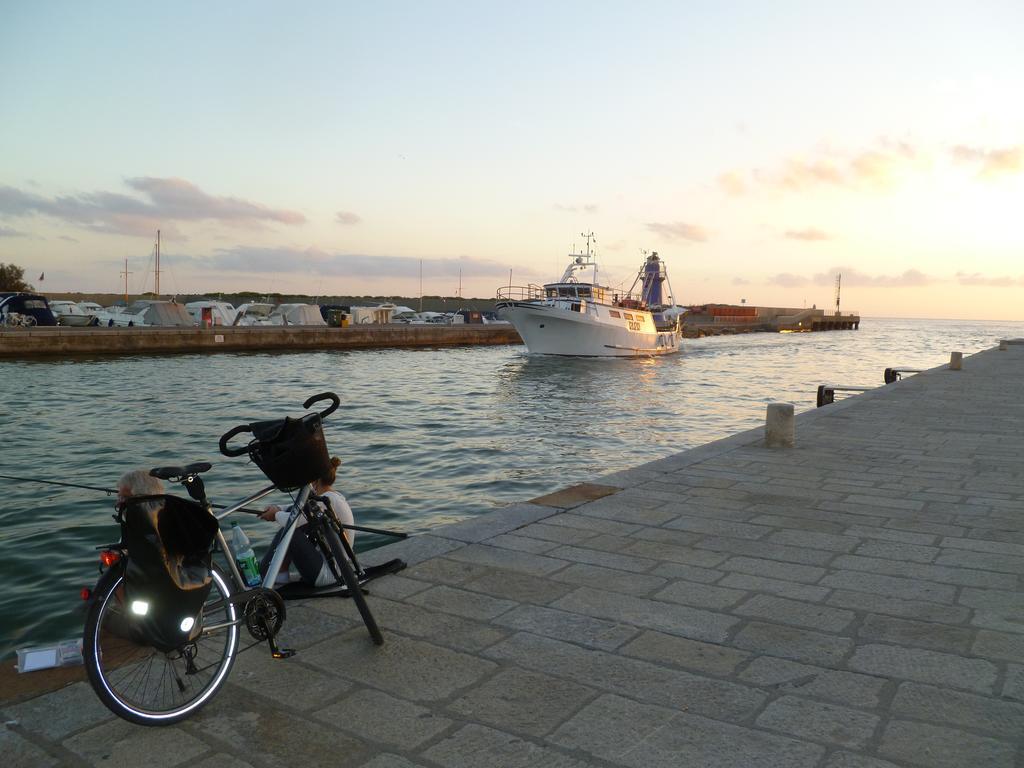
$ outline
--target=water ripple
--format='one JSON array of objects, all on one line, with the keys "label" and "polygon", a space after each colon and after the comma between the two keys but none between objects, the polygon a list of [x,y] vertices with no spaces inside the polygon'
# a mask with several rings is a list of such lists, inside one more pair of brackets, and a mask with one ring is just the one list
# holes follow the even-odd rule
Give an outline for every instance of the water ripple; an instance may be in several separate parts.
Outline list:
[{"label": "water ripple", "polygon": [[[815,334],[727,336],[686,341],[679,356],[648,360],[532,358],[517,346],[479,348],[83,359],[72,361],[0,361],[0,379],[5,385],[0,410],[0,473],[113,487],[120,474],[135,467],[203,460],[216,463],[207,483],[212,499],[225,502],[263,485],[263,478],[250,461],[220,457],[216,437],[236,424],[301,412],[301,403],[312,393],[337,390],[343,405],[324,425],[330,447],[343,461],[338,485],[351,502],[359,523],[418,532],[616,470],[627,468],[763,423],[765,402],[793,401],[801,411],[814,407],[815,388],[824,381],[878,386],[885,366],[932,367],[947,361],[951,350],[974,352],[1008,336],[1024,336],[1022,324],[945,321],[867,320],[860,331]],[[2,481],[5,496],[0,511],[0,554],[10,586],[0,597],[5,629],[0,657],[15,647],[72,636],[81,631],[79,588],[96,580],[96,545],[116,539],[110,498],[95,492]],[[274,528],[250,520],[245,526],[259,549],[267,544]],[[360,548],[382,544],[383,537],[359,534]]]}]

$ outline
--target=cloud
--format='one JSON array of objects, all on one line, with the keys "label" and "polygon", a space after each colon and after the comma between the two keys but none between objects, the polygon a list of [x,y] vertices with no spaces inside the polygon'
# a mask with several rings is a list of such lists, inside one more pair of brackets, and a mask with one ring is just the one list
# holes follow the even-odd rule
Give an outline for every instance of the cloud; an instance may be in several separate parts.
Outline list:
[{"label": "cloud", "polygon": [[[369,275],[382,278],[395,277],[408,277],[419,274],[421,262],[424,274],[456,277],[461,273],[464,278],[508,278],[508,264],[470,257],[430,258],[373,256],[361,254],[334,253],[315,248],[265,247],[240,245],[225,249],[219,249],[210,255],[182,259],[199,268],[216,271],[278,274],[283,273],[314,274],[319,276],[364,278]],[[520,267],[515,271],[526,276],[536,275],[533,271]]]},{"label": "cloud", "polygon": [[1024,147],[1020,146],[989,150],[962,145],[956,145],[950,151],[953,160],[959,164],[977,165],[979,177],[992,177],[1004,174],[1016,173],[1024,169]]},{"label": "cloud", "polygon": [[585,204],[580,206],[557,204],[557,203],[553,205],[553,209],[557,211],[564,212],[577,213],[581,212],[591,214],[598,212],[599,208],[598,204]]},{"label": "cloud", "polygon": [[81,242],[77,239],[67,235],[61,235],[57,237],[58,239],[77,244]]},{"label": "cloud", "polygon": [[797,275],[790,273],[781,273],[771,276],[765,281],[769,284],[784,287],[794,287],[812,285],[826,286],[835,285],[836,274],[841,274],[843,287],[920,287],[936,282],[936,278],[927,275],[915,269],[911,269],[897,275],[869,275],[852,268],[839,266],[809,276]]},{"label": "cloud", "polygon": [[717,180],[719,185],[728,195],[736,197],[744,195],[747,191],[748,185],[741,174],[737,172],[727,172],[720,175]]},{"label": "cloud", "polygon": [[929,155],[908,142],[881,137],[864,148],[849,150],[822,149],[809,153],[784,159],[776,166],[747,172],[732,170],[718,176],[718,184],[730,195],[744,194],[755,187],[785,191],[803,191],[824,187],[844,189],[885,189],[892,186],[903,172],[929,164]]},{"label": "cloud", "polygon": [[778,274],[768,277],[766,281],[768,285],[775,285],[783,287],[794,287],[808,285],[812,282],[807,276],[795,275],[791,273],[778,273]]},{"label": "cloud", "polygon": [[808,242],[831,240],[832,236],[820,230],[813,228],[807,228],[800,230],[789,230],[784,233],[783,238]]},{"label": "cloud", "polygon": [[358,224],[362,222],[362,218],[358,215],[354,213],[346,211],[337,211],[335,217],[336,223],[349,226]]},{"label": "cloud", "polygon": [[750,281],[744,278],[736,276],[732,280],[732,285],[743,286],[750,285],[751,283]]},{"label": "cloud", "polygon": [[126,185],[142,196],[136,197],[120,193],[103,191],[46,197],[8,186],[0,186],[0,213],[15,216],[44,215],[98,232],[131,235],[151,235],[159,228],[172,235],[181,237],[174,222],[217,221],[225,224],[253,226],[269,222],[297,225],[305,222],[305,217],[299,212],[269,207],[235,197],[210,195],[186,180],[174,178],[137,177],[126,180]]},{"label": "cloud", "polygon": [[26,237],[28,234],[5,226],[0,226],[0,237]]},{"label": "cloud", "polygon": [[959,284],[967,286],[1008,287],[1021,285],[1024,284],[1024,277],[1020,278],[1014,278],[1007,276],[997,276],[993,277],[985,276],[979,273],[972,273],[956,272],[956,280]]},{"label": "cloud", "polygon": [[682,239],[692,242],[706,242],[709,237],[708,231],[699,226],[677,221],[670,223],[664,223],[654,222],[646,224],[647,229],[664,238],[670,240]]}]

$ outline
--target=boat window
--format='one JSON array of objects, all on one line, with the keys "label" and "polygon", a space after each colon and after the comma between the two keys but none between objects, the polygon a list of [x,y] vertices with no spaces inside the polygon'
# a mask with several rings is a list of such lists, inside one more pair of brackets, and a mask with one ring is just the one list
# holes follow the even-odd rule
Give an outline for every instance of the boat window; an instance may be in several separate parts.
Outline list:
[{"label": "boat window", "polygon": [[634,319],[632,314],[627,312],[628,313],[624,313],[624,315],[625,319],[629,320],[633,320]]},{"label": "boat window", "polygon": [[618,311],[614,310],[609,310],[609,313],[611,317],[616,318],[621,318],[621,314]]},{"label": "boat window", "polygon": [[46,309],[46,304],[42,300],[34,299],[27,299],[23,301],[23,305],[24,309]]},{"label": "boat window", "polygon": [[571,310],[577,312],[581,311],[581,304],[579,303],[572,303],[571,306]]},{"label": "boat window", "polygon": [[588,298],[591,294],[591,288],[588,286],[580,286],[577,290],[577,295],[581,298]]},{"label": "boat window", "polygon": [[574,298],[576,297],[576,288],[569,286],[559,288],[559,295],[563,297]]}]

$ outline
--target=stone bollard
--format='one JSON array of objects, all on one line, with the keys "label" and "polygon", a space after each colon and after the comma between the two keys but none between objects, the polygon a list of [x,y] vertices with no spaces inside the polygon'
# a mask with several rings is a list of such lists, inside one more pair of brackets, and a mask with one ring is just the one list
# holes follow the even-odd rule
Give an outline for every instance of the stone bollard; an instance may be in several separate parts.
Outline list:
[{"label": "stone bollard", "polygon": [[999,345],[999,351],[1005,351],[1008,349],[1008,345],[1006,340],[1004,339],[1005,340],[1000,340]]},{"label": "stone bollard", "polygon": [[963,356],[962,352],[956,351],[951,352],[949,367],[949,370],[962,370],[962,362]]},{"label": "stone bollard", "polygon": [[793,447],[795,443],[795,430],[794,407],[793,403],[768,403],[767,408],[765,430],[765,441],[766,447],[772,448],[776,447],[789,448]]}]

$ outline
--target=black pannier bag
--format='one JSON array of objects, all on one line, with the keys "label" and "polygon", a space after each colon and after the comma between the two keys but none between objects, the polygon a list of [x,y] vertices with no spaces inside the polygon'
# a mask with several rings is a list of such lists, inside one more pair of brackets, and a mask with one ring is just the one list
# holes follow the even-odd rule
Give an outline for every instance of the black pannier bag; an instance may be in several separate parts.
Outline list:
[{"label": "black pannier bag", "polygon": [[320,414],[312,413],[297,419],[287,418],[268,421],[256,422],[249,425],[254,438],[247,447],[250,457],[279,489],[285,491],[294,490],[329,474],[331,467]]},{"label": "black pannier bag", "polygon": [[219,523],[202,505],[175,496],[157,495],[131,498],[124,508],[124,541],[128,551],[125,585],[124,618],[131,629],[132,639],[165,652],[173,651],[196,637],[202,629],[201,611],[211,589],[212,550]]}]

